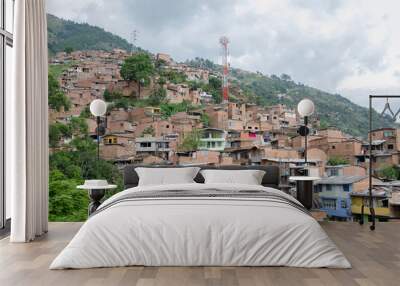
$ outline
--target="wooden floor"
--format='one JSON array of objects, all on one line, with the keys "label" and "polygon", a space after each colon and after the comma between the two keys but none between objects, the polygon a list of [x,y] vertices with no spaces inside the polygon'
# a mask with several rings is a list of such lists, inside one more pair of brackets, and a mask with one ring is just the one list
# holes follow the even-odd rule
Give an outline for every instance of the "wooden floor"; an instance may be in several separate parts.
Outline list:
[{"label": "wooden floor", "polygon": [[324,222],[323,227],[344,253],[352,264],[353,268],[348,270],[332,269],[310,269],[279,267],[134,267],[80,270],[48,270],[48,266],[81,226],[81,223],[51,223],[48,235],[32,243],[26,244],[10,244],[7,238],[0,241],[0,286],[35,285],[69,286],[82,285],[138,285],[142,286],[165,285],[169,286],[190,285],[224,285],[228,286],[241,285],[251,286],[274,285],[400,285],[400,223],[393,222],[387,223],[378,223],[376,232],[371,232],[367,226],[360,226],[355,223],[333,222]]}]

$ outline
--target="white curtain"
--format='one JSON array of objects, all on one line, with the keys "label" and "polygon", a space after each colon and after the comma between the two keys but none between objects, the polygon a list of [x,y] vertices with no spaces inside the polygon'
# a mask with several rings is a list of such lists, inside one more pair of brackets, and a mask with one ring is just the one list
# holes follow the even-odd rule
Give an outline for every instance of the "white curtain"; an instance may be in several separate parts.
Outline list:
[{"label": "white curtain", "polygon": [[17,0],[15,3],[14,44],[13,97],[6,99],[6,130],[7,134],[6,145],[6,164],[7,168],[6,179],[6,185],[11,191],[11,233],[10,242],[27,242],[32,240],[46,232],[48,228],[48,115],[47,104],[48,100],[47,81],[48,64],[47,45],[47,29],[45,0]]}]

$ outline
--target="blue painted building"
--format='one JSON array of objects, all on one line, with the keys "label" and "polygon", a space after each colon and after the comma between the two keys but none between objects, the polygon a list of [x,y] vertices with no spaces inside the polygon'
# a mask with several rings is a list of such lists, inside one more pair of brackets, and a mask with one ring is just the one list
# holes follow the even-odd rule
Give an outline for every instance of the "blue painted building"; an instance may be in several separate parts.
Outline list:
[{"label": "blue painted building", "polygon": [[331,177],[323,178],[315,183],[315,195],[318,197],[321,208],[319,208],[327,213],[328,217],[346,221],[352,217],[351,208],[351,198],[350,193],[359,191],[364,189],[368,183],[368,176],[333,176]]}]

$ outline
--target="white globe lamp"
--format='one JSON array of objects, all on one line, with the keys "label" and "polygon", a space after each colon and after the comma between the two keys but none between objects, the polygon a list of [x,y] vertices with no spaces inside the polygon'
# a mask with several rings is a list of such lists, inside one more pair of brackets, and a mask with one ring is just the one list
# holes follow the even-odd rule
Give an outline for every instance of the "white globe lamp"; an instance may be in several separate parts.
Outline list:
[{"label": "white globe lamp", "polygon": [[305,175],[308,175],[307,164],[308,166],[307,153],[307,149],[308,141],[307,136],[309,132],[309,130],[307,126],[308,124],[308,117],[312,115],[314,113],[315,109],[314,103],[309,99],[303,99],[298,103],[297,110],[300,116],[305,118],[304,119],[304,126],[300,127],[299,129],[299,133],[300,135],[305,137],[304,157]]},{"label": "white globe lamp", "polygon": [[91,102],[90,107],[90,113],[96,117],[97,127],[96,131],[97,143],[97,175],[99,178],[99,170],[100,150],[100,125],[101,121],[100,117],[104,115],[105,114],[107,110],[107,106],[105,102],[100,99],[96,99]]},{"label": "white globe lamp", "polygon": [[107,107],[106,103],[102,100],[100,99],[96,99],[92,101],[90,105],[90,110],[93,115],[97,117],[103,116],[106,113]]},{"label": "white globe lamp", "polygon": [[302,99],[298,104],[297,109],[300,116],[305,117],[311,116],[314,112],[315,108],[314,103],[309,99]]}]

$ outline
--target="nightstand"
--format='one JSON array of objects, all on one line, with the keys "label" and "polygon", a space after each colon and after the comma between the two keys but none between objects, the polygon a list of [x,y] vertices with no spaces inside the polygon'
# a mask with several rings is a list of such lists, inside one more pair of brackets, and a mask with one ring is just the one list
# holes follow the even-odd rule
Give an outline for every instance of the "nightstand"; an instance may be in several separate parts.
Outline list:
[{"label": "nightstand", "polygon": [[320,179],[319,177],[303,176],[293,176],[288,178],[290,179],[288,180],[295,181],[296,183],[296,187],[297,199],[299,202],[303,204],[303,206],[309,210],[312,208],[313,196],[313,182]]},{"label": "nightstand", "polygon": [[88,207],[88,213],[89,217],[93,212],[95,212],[100,205],[101,205],[101,201],[105,194],[106,190],[110,189],[114,189],[117,188],[117,185],[107,184],[109,183],[105,180],[86,180],[84,184],[85,185],[81,185],[77,186],[77,189],[82,189],[87,190],[90,198],[90,203]]}]

